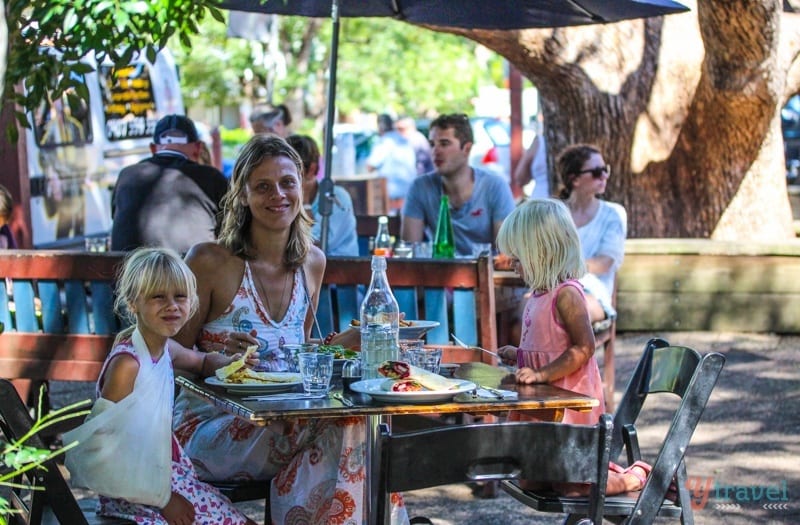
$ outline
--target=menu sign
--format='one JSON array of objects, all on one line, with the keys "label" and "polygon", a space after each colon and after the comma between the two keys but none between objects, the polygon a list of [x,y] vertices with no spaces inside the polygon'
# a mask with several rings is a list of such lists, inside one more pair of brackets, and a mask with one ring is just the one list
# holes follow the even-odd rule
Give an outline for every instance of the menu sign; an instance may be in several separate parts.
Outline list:
[{"label": "menu sign", "polygon": [[157,121],[156,114],[156,108],[148,66],[141,63],[123,67],[101,66],[99,70],[100,87],[102,92],[107,138],[112,141],[140,138],[148,138],[152,136]]}]

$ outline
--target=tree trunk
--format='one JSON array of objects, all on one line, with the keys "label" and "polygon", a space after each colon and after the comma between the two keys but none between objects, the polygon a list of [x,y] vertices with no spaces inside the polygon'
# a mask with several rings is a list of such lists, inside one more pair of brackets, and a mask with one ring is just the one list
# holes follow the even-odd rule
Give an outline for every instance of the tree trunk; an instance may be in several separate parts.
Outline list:
[{"label": "tree trunk", "polygon": [[778,241],[794,237],[791,212],[787,195],[779,115],[785,100],[800,88],[798,15],[782,14],[782,0],[702,0],[689,13],[608,25],[550,30],[498,31],[452,31],[470,37],[503,55],[539,88],[544,115],[551,179],[556,153],[571,143],[586,142],[597,144],[613,169],[605,198],[622,203],[628,209],[630,237],[708,237],[725,240]]}]

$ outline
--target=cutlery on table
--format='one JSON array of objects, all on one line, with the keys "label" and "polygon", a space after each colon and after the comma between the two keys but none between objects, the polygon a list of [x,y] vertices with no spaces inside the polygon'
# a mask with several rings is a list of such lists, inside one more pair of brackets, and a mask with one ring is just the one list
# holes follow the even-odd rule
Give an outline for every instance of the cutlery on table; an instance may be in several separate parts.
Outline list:
[{"label": "cutlery on table", "polygon": [[507,392],[504,392],[500,390],[482,385],[478,385],[478,389],[481,389],[486,391],[492,394],[495,398],[500,399],[505,399]]},{"label": "cutlery on table", "polygon": [[347,407],[353,407],[354,403],[348,399],[346,398],[341,394],[337,392],[332,392],[330,395],[332,398],[337,400]]},{"label": "cutlery on table", "polygon": [[293,393],[285,393],[281,394],[264,395],[254,396],[247,396],[242,398],[243,401],[266,401],[289,400],[300,400],[321,399],[327,396],[325,393],[321,394]]},{"label": "cutlery on table", "polygon": [[469,345],[464,342],[457,337],[451,332],[451,336],[456,344],[464,348],[479,350],[495,357],[500,358],[500,356],[496,353],[478,346],[473,345]]}]

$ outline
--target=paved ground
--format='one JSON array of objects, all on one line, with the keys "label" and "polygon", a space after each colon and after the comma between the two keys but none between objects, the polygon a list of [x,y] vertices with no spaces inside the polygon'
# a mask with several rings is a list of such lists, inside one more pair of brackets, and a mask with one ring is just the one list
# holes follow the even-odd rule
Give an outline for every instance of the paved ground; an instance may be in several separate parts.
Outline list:
[{"label": "paved ground", "polygon": [[[742,525],[755,523],[772,524],[800,523],[800,409],[800,337],[757,334],[696,332],[659,334],[673,344],[693,347],[702,352],[714,350],[727,355],[726,366],[686,456],[689,475],[704,479],[712,478],[716,488],[704,508],[695,512],[695,520],[699,525],[726,524]],[[562,522],[558,517],[539,514],[530,510],[504,494],[490,500],[475,498],[465,484],[406,493],[406,503],[412,516],[421,515],[429,517],[437,525],[481,525],[554,524]],[[619,335],[617,341],[617,393],[619,397],[645,343],[653,334],[628,333]],[[644,458],[654,460],[655,449],[667,424],[656,424],[640,435]],[[255,519],[263,520],[263,504],[244,503],[240,506]],[[777,487],[778,501],[767,501],[766,494],[769,487]],[[652,407],[657,416],[660,407]],[[726,492],[730,499],[722,498]]]}]

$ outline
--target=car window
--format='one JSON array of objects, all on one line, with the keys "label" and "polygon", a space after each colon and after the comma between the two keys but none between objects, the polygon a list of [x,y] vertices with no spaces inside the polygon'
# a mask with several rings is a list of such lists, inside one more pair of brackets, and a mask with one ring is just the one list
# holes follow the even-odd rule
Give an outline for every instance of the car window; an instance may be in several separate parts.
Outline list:
[{"label": "car window", "polygon": [[484,121],[484,128],[496,146],[508,146],[510,143],[510,136],[508,131],[502,122],[498,121],[486,120],[488,121]]}]

